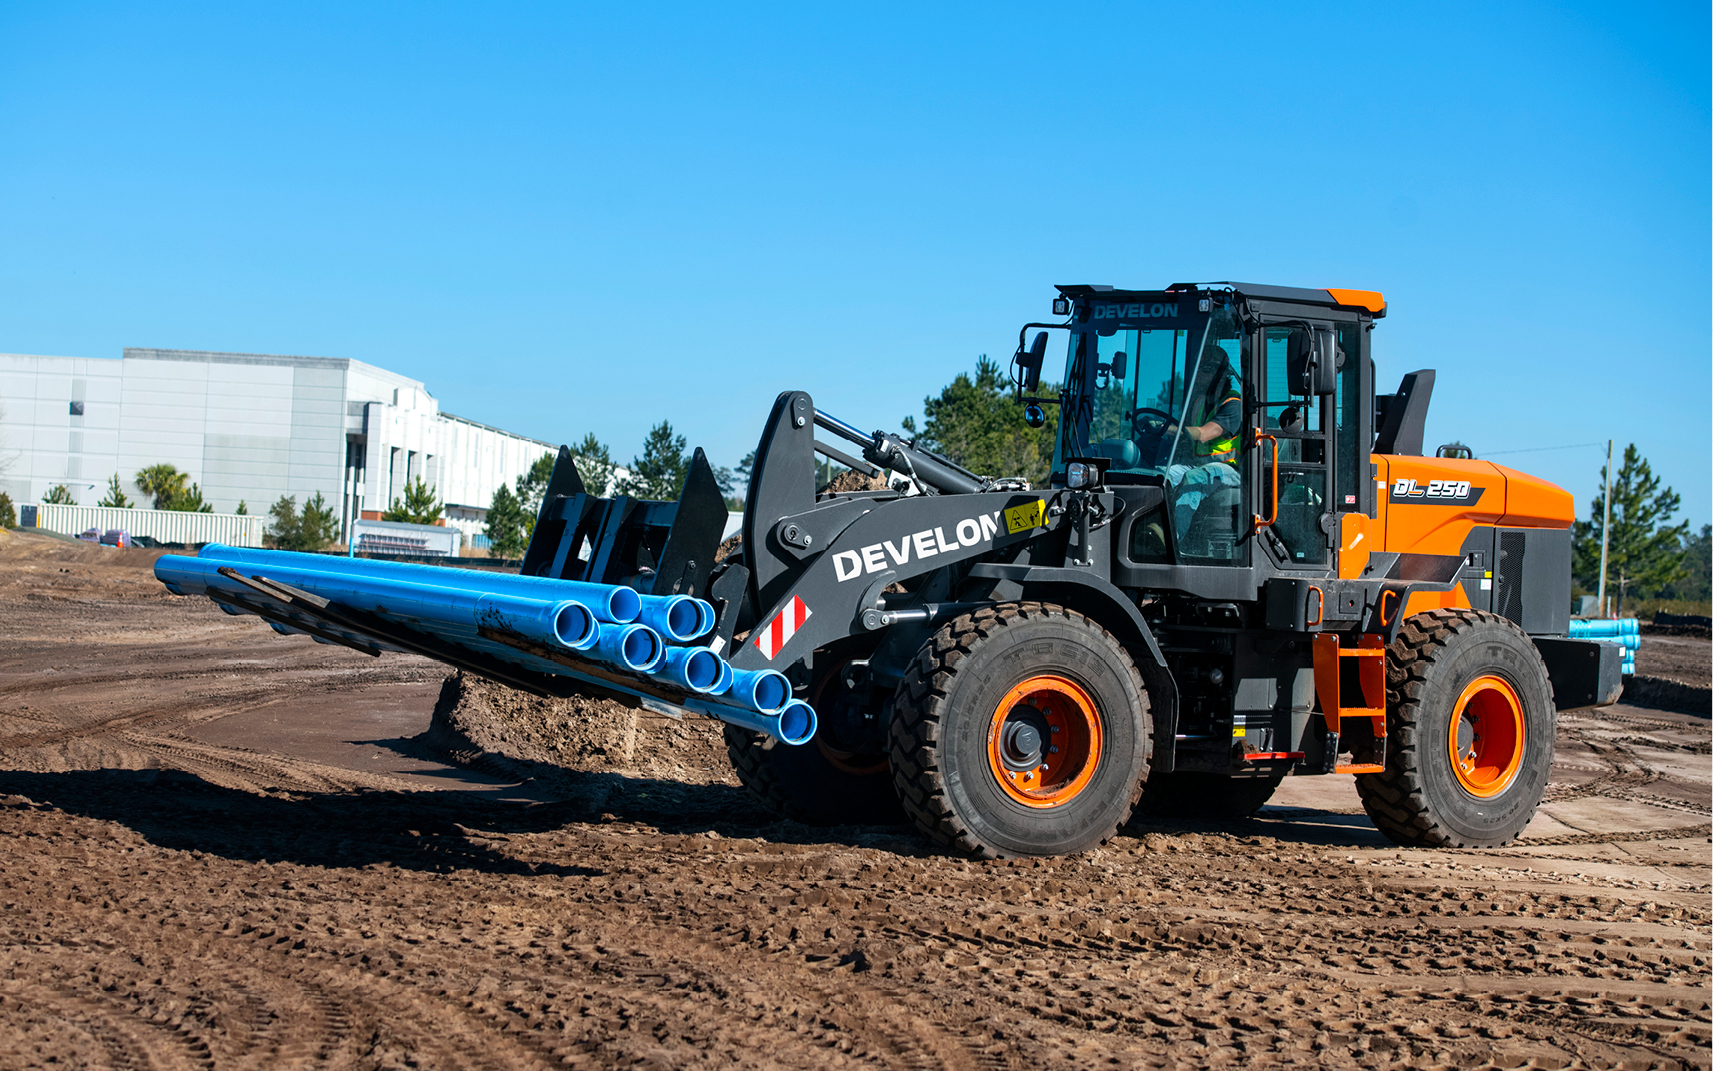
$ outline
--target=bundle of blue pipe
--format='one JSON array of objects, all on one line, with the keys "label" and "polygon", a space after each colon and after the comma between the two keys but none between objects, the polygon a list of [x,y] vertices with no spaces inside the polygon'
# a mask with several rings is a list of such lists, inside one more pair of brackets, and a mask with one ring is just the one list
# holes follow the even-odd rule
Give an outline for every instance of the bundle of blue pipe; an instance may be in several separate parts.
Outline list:
[{"label": "bundle of blue pipe", "polygon": [[[426,565],[208,545],[193,557],[164,555],[156,561],[155,574],[176,595],[205,595],[232,613],[244,613],[256,594],[240,581],[219,573],[221,568],[284,585],[535,672],[583,679],[606,689],[616,686],[611,677],[578,673],[575,662],[648,679],[656,687],[632,694],[649,695],[664,689],[675,704],[795,745],[813,737],[817,719],[811,705],[792,697],[789,680],[776,670],[736,671],[712,648],[691,643],[713,631],[716,614],[707,602],[691,597],[642,595],[628,587]],[[540,657],[482,634],[486,631],[510,634],[554,650],[565,662]],[[386,646],[386,636],[367,637]],[[276,631],[293,631],[275,621]]]},{"label": "bundle of blue pipe", "polygon": [[1574,638],[1592,639],[1619,644],[1623,649],[1622,674],[1633,675],[1635,671],[1635,657],[1640,645],[1639,620],[1634,618],[1614,619],[1571,619],[1569,629],[1569,637]]}]

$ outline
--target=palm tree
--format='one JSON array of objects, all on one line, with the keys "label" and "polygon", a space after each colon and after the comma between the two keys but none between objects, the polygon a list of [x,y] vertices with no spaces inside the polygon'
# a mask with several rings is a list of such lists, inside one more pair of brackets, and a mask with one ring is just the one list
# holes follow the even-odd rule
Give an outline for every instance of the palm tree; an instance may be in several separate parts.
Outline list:
[{"label": "palm tree", "polygon": [[140,470],[133,481],[142,493],[154,497],[153,507],[158,510],[172,508],[172,503],[188,493],[189,474],[178,471],[175,466],[167,463],[159,463]]}]

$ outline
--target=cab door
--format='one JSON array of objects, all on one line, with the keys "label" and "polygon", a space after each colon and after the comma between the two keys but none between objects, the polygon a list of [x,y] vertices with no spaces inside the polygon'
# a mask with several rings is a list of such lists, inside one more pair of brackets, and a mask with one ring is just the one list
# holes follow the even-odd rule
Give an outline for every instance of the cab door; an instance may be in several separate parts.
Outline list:
[{"label": "cab door", "polygon": [[1305,394],[1301,375],[1290,364],[1291,335],[1311,325],[1298,321],[1290,325],[1263,326],[1257,405],[1255,409],[1258,484],[1256,495],[1259,537],[1279,567],[1326,569],[1330,539],[1321,519],[1331,512],[1333,438],[1330,429],[1336,426],[1335,398]]}]

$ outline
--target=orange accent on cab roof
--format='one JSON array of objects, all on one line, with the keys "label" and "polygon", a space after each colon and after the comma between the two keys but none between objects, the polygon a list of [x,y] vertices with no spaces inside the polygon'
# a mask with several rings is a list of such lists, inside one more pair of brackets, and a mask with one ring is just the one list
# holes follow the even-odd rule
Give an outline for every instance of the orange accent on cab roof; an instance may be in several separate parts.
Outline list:
[{"label": "orange accent on cab roof", "polygon": [[1382,293],[1362,290],[1326,288],[1337,304],[1363,308],[1374,313],[1385,313],[1386,303]]}]

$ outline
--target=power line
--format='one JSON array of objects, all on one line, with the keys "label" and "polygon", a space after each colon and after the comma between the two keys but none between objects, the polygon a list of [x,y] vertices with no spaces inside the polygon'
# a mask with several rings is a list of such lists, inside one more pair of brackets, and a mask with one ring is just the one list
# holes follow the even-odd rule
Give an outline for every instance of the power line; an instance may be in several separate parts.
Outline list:
[{"label": "power line", "polygon": [[1602,447],[1606,445],[1604,441],[1579,444],[1570,444],[1566,445],[1516,449],[1497,451],[1484,451],[1482,456],[1492,456],[1530,452],[1536,452],[1593,447]]}]

